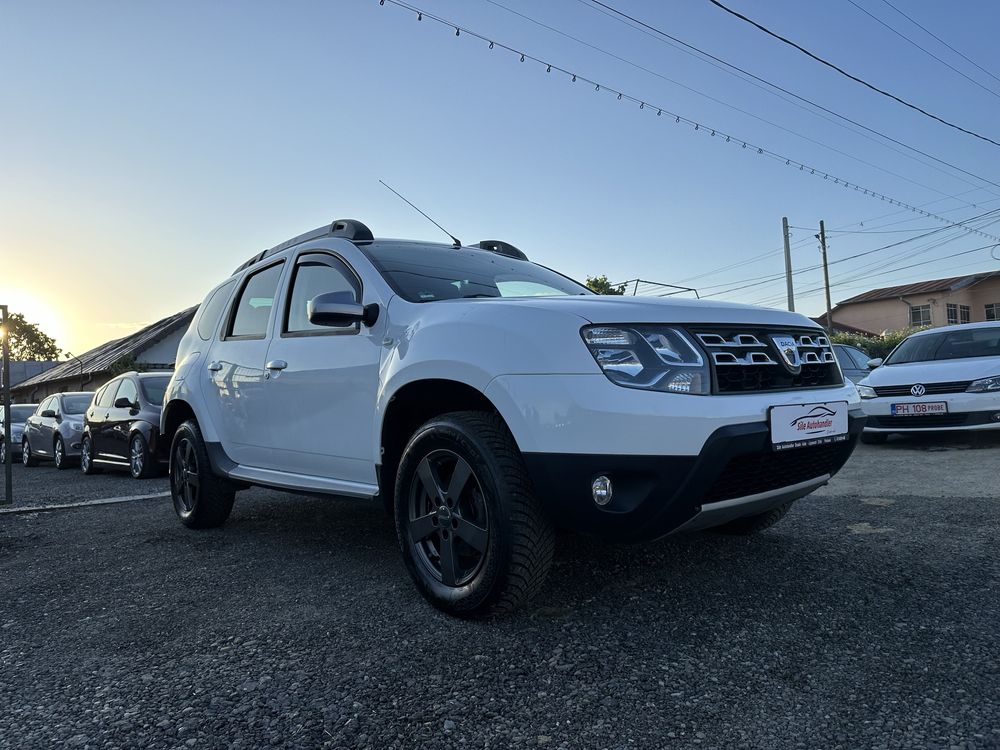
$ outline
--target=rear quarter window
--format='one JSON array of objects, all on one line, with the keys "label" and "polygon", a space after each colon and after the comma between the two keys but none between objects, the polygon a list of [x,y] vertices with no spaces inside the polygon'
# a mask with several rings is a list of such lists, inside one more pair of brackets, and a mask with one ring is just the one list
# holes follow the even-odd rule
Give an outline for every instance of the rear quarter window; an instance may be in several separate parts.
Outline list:
[{"label": "rear quarter window", "polygon": [[236,280],[234,279],[217,288],[202,305],[199,314],[197,326],[198,336],[203,340],[210,340],[217,330],[223,312],[235,286]]}]

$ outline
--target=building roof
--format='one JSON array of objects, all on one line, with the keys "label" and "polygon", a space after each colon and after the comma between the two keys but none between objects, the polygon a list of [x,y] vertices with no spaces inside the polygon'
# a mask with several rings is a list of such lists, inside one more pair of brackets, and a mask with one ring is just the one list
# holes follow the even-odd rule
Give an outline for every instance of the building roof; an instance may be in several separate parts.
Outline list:
[{"label": "building roof", "polygon": [[1000,277],[1000,271],[923,281],[910,284],[874,289],[840,302],[837,306],[904,297],[912,295],[946,291],[951,292],[956,291],[994,276]]},{"label": "building roof", "polygon": [[[854,326],[850,325],[834,320],[832,328],[834,332],[854,334],[869,336],[878,335],[873,332]],[[810,319],[821,326],[829,330],[830,326],[828,325],[826,312],[818,316]]]},{"label": "building roof", "polygon": [[195,306],[158,321],[128,336],[105,343],[77,357],[67,360],[16,385],[18,389],[30,387],[47,382],[78,378],[84,375],[109,371],[116,363],[125,358],[137,355],[150,346],[180,328],[189,325],[197,309]]},{"label": "building roof", "polygon": [[10,361],[9,365],[10,371],[10,379],[11,387],[14,387],[25,381],[38,375],[60,364],[57,360],[47,361],[33,361]]}]

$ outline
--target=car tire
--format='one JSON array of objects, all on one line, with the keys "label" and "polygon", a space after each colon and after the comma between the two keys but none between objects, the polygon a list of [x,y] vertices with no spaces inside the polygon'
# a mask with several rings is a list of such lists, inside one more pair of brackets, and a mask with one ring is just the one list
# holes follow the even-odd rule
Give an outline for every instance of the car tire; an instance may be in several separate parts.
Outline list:
[{"label": "car tire", "polygon": [[103,471],[95,465],[93,455],[93,445],[91,437],[85,434],[82,440],[80,462],[80,466],[82,473],[89,476],[98,474]]},{"label": "car tire", "polygon": [[57,435],[53,445],[53,460],[56,470],[66,470],[69,466],[69,461],[65,453],[65,444],[62,437]]},{"label": "car tire", "polygon": [[228,480],[217,476],[213,473],[204,441],[196,422],[188,419],[177,429],[172,440],[170,458],[170,487],[174,508],[180,520],[189,528],[204,529],[221,526],[230,515],[235,500],[235,486]]},{"label": "car tire", "polygon": [[22,441],[22,464],[27,467],[33,467],[37,466],[39,462],[37,458],[35,458],[31,450],[30,444],[26,437]]},{"label": "car tire", "polygon": [[395,483],[394,504],[397,535],[406,568],[424,597],[441,610],[460,617],[477,618],[509,613],[525,603],[540,590],[551,565],[555,533],[537,501],[522,458],[510,432],[498,415],[482,412],[455,412],[432,419],[414,433],[402,455]]},{"label": "car tire", "polygon": [[130,475],[135,479],[146,479],[154,476],[156,472],[155,461],[149,450],[147,441],[141,433],[135,432],[131,438],[129,444],[129,463]]},{"label": "car tire", "polygon": [[752,535],[764,531],[779,522],[787,513],[792,505],[791,501],[763,513],[736,519],[711,529],[713,532],[730,535]]},{"label": "car tire", "polygon": [[860,442],[867,445],[881,445],[887,443],[888,435],[884,433],[874,433],[862,432],[860,436]]}]

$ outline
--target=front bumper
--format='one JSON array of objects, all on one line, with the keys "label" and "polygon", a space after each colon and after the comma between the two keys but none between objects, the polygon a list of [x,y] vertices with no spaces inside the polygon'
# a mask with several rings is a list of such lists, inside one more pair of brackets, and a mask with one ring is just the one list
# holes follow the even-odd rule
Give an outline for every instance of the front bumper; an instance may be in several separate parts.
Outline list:
[{"label": "front bumper", "polygon": [[[538,496],[553,521],[560,526],[621,541],[641,541],[654,539],[682,529],[704,528],[749,515],[753,515],[804,496],[828,481],[848,461],[866,421],[860,409],[850,411],[848,439],[843,442],[777,452],[771,448],[769,427],[765,421],[723,426],[711,434],[698,455],[636,455],[524,453],[524,458]],[[613,501],[602,507],[593,503],[590,483],[600,474],[611,477],[614,488]]]},{"label": "front bumper", "polygon": [[[923,397],[882,397],[862,400],[862,407],[868,418],[865,431],[871,433],[891,434],[896,433],[980,430],[1000,430],[1000,423],[995,415],[1000,415],[1000,395],[993,393],[960,393],[955,394],[927,395]],[[948,406],[948,413],[923,416],[892,417],[891,404],[917,404],[929,402],[945,402]]]}]

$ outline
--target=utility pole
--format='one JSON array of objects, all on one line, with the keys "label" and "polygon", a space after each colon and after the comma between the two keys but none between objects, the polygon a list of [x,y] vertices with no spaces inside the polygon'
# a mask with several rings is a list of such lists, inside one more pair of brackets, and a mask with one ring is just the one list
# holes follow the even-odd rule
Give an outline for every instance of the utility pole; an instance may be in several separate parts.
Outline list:
[{"label": "utility pole", "polygon": [[782,221],[784,242],[784,253],[788,310],[794,312],[795,308],[794,303],[794,298],[792,274],[789,227],[787,217],[783,217]]},{"label": "utility pole", "polygon": [[5,459],[4,463],[5,485],[4,505],[13,505],[12,470],[11,424],[10,371],[9,363],[10,355],[10,348],[9,344],[10,332],[8,309],[8,305],[0,305],[0,313],[2,317],[0,332],[2,339],[2,399],[4,410],[4,433]]},{"label": "utility pole", "polygon": [[827,247],[824,222],[822,219],[819,224],[820,229],[818,237],[820,242],[825,288],[827,329],[829,333],[833,333],[832,309],[827,257]]}]

